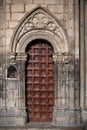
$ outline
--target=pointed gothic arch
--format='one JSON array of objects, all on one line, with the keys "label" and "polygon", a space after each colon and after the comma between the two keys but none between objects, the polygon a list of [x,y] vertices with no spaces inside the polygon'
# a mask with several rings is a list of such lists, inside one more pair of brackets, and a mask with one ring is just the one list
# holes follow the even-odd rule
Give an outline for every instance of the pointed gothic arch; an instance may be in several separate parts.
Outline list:
[{"label": "pointed gothic arch", "polygon": [[69,50],[67,34],[63,27],[53,14],[48,10],[44,8],[40,7],[38,7],[36,8],[24,16],[16,28],[13,34],[11,41],[11,47],[10,49],[11,53],[20,52],[20,53],[25,51],[25,49],[28,43],[35,39],[45,39],[49,41],[52,45],[54,48],[55,53],[60,52],[68,52]]}]

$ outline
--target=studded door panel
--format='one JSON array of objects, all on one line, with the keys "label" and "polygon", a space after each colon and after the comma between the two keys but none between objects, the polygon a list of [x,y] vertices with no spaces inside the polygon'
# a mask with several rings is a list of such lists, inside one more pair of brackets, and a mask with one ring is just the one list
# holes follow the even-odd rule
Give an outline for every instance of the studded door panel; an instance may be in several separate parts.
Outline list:
[{"label": "studded door panel", "polygon": [[53,51],[53,49],[51,45],[46,41],[42,40],[37,40],[39,41],[34,41],[30,47],[29,48],[28,55],[29,53],[28,59],[26,65],[26,102],[28,118],[29,121],[40,122],[46,121],[48,122],[52,120],[52,116],[54,101],[54,66],[52,57]]}]

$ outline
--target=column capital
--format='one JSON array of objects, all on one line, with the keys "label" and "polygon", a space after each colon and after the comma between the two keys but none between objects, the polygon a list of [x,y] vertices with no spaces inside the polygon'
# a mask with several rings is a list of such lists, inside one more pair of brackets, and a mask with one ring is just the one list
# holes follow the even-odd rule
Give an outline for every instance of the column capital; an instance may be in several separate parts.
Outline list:
[{"label": "column capital", "polygon": [[11,62],[9,63],[14,64],[16,59],[16,53],[8,53],[8,62]]},{"label": "column capital", "polygon": [[54,53],[53,56],[53,60],[54,62],[59,61],[57,62],[62,62],[66,63],[70,61],[70,60],[73,55],[68,52],[64,52],[66,53]]},{"label": "column capital", "polygon": [[17,53],[16,60],[19,61],[26,61],[27,59],[27,54],[25,53]]}]

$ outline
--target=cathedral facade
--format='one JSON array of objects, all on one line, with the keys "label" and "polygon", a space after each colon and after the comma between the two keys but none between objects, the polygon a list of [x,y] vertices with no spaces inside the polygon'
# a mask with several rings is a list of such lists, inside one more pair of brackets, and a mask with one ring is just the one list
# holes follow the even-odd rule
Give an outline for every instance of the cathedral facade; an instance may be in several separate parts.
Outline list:
[{"label": "cathedral facade", "polygon": [[50,122],[56,126],[75,126],[83,124],[87,122],[87,66],[87,59],[86,55],[87,51],[87,15],[87,0],[0,0],[0,126],[24,126],[31,122]]}]

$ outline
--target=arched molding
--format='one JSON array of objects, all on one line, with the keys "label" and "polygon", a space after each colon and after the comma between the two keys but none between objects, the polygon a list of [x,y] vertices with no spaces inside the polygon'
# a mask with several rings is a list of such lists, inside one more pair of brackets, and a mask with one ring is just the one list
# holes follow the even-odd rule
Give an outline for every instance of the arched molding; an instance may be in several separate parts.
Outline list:
[{"label": "arched molding", "polygon": [[[16,28],[13,34],[11,41],[11,47],[10,49],[11,53],[20,52],[24,52],[23,46],[25,49],[25,47],[30,41],[35,39],[38,38],[42,38],[48,40],[51,44],[52,42],[52,44],[54,48],[54,52],[58,52],[59,51],[64,52],[68,52],[69,50],[68,43],[68,39],[66,31],[64,30],[62,26],[59,22],[55,17],[55,16],[52,15],[50,11],[46,10],[47,9],[40,7],[38,7],[29,13],[25,15],[25,16],[20,22]],[[27,39],[27,43],[26,41]]]},{"label": "arched molding", "polygon": [[[64,45],[64,40],[63,42],[61,38],[60,40],[60,37],[55,35],[54,33],[47,30],[33,30],[30,32],[26,33],[26,35],[24,35],[19,41],[19,45],[18,43],[15,49],[16,53],[18,52],[22,53],[25,52],[25,49],[28,44],[33,40],[38,39],[45,39],[51,43],[54,49],[55,54],[56,53],[59,52],[63,53],[61,52],[68,52],[67,46]],[[66,47],[66,51],[65,49]]]}]

